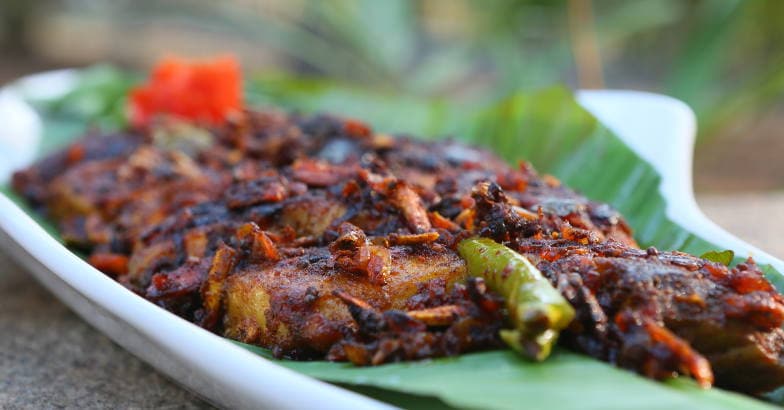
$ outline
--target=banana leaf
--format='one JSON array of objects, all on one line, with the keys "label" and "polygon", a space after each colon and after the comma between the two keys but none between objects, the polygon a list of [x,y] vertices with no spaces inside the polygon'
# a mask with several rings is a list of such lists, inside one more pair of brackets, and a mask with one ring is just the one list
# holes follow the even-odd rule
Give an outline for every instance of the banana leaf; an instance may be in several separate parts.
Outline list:
[{"label": "banana leaf", "polygon": [[[451,137],[490,148],[509,161],[529,160],[543,173],[553,174],[590,198],[611,203],[623,213],[635,230],[635,237],[642,246],[654,246],[666,250],[676,249],[699,255],[720,247],[694,235],[667,219],[664,200],[658,190],[660,178],[651,166],[642,160],[619,139],[577,104],[569,91],[562,88],[552,88],[529,94],[515,93],[501,101],[489,105],[466,102],[432,101],[370,91],[319,80],[267,75],[249,80],[246,86],[246,97],[251,105],[272,105],[305,112],[323,111],[363,119],[380,131],[431,138]],[[772,407],[771,403],[719,389],[702,390],[689,379],[682,378],[656,382],[577,353],[558,348],[545,363],[530,363],[508,350],[480,352],[456,357],[369,367],[355,367],[349,364],[318,361],[302,362],[274,359],[268,350],[239,343],[244,347],[285,367],[377,398],[405,408],[653,409],[668,408],[719,409],[759,409]],[[45,153],[79,136],[79,132],[92,123],[107,127],[123,127],[123,91],[131,82],[126,74],[104,67],[80,72],[81,79],[73,91],[56,100],[30,100],[44,117],[44,143],[40,152]],[[781,292],[784,288],[784,277],[768,268],[768,275]],[[20,199],[4,186],[2,191],[30,212]],[[39,222],[56,235],[50,224],[38,218]]]}]

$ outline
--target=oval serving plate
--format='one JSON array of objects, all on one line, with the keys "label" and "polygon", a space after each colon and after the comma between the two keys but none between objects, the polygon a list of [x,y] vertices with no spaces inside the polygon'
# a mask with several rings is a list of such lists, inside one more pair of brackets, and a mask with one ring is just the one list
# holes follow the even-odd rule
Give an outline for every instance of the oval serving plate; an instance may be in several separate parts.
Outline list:
[{"label": "oval serving plate", "polygon": [[[222,407],[239,408],[386,408],[386,404],[291,371],[200,328],[144,300],[92,267],[53,238],[37,223],[7,197],[0,195],[0,245],[24,266],[47,288],[88,322],[128,350],[191,391]],[[676,99],[649,93],[604,90],[579,92],[576,97],[581,104],[657,170],[662,177],[660,190],[667,203],[667,216],[687,229],[743,256],[752,255],[759,261],[784,272],[784,263],[731,235],[707,219],[699,209],[694,198],[691,182],[691,161],[695,131],[695,116],[686,105]],[[66,70],[30,76],[0,91],[0,122],[6,126],[0,131],[0,184],[5,183],[12,170],[26,165],[33,160],[42,132],[41,120],[19,95],[52,96],[69,90],[75,84],[73,72]]]}]

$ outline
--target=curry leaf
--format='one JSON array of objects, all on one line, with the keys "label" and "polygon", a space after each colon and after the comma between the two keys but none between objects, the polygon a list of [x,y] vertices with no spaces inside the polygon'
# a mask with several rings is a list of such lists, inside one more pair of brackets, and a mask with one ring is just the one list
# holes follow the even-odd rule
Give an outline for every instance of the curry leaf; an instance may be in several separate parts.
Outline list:
[{"label": "curry leaf", "polygon": [[731,250],[727,250],[721,251],[713,250],[704,253],[699,257],[710,261],[720,263],[728,267],[732,262],[734,258],[734,252]]}]

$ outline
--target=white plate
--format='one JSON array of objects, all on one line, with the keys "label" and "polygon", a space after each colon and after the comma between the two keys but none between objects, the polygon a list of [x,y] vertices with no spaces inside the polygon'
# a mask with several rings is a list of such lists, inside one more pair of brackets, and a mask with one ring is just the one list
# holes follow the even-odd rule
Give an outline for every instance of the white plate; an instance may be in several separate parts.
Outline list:
[{"label": "white plate", "polygon": [[[161,309],[129,291],[85,262],[56,241],[10,200],[0,194],[0,245],[30,271],[46,287],[87,321],[125,348],[184,386],[219,406],[234,408],[381,408],[389,406],[375,400],[285,369]],[[695,130],[695,119],[690,109],[678,100],[655,94],[626,91],[580,91],[577,100],[652,164],[662,176],[661,191],[668,204],[667,213],[670,218],[693,232],[741,255],[753,255],[759,262],[772,264],[778,271],[784,271],[784,263],[734,237],[711,222],[700,212],[694,200],[691,184],[691,160]],[[73,72],[60,71],[27,77],[13,87],[0,90],[0,184],[6,180],[9,172],[32,161],[42,129],[40,120],[19,95],[53,96],[73,86]]]}]

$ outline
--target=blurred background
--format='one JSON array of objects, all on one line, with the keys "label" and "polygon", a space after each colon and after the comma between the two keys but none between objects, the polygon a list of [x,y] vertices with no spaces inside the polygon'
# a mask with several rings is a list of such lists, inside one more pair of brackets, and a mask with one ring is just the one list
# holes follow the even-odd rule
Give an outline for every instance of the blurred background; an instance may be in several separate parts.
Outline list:
[{"label": "blurred background", "polygon": [[784,167],[784,26],[784,1],[700,0],[319,0],[168,0],[1,0],[0,5],[0,83],[40,70],[106,62],[142,71],[166,53],[200,57],[229,52],[238,55],[247,69],[324,77],[389,92],[453,99],[492,100],[520,89],[535,89],[561,83],[571,88],[617,88],[655,91],[685,100],[697,113],[700,131],[695,166],[695,184],[702,207],[721,224],[762,247],[784,256],[784,243],[772,225],[784,218]]}]

